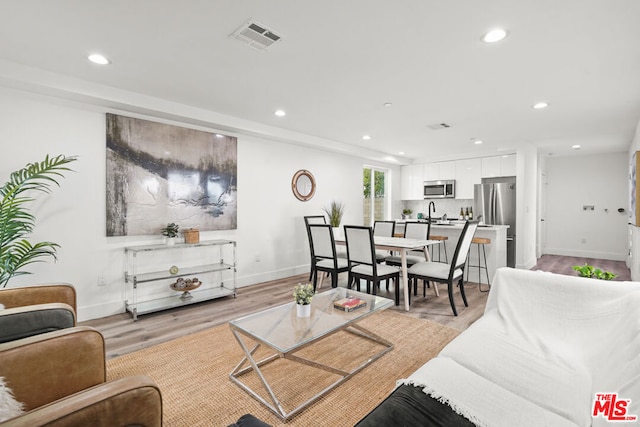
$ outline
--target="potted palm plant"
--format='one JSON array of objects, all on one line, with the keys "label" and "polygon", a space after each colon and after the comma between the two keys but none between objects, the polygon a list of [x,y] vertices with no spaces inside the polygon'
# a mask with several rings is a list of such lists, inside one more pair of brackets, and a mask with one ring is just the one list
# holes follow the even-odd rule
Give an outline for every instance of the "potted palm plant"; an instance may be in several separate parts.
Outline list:
[{"label": "potted palm plant", "polygon": [[33,244],[28,239],[28,235],[33,231],[36,217],[29,210],[29,204],[34,201],[33,192],[50,193],[53,185],[59,185],[58,179],[64,177],[63,173],[72,170],[66,165],[78,159],[74,156],[67,157],[61,154],[53,158],[47,155],[42,162],[29,163],[23,168],[10,174],[8,181],[0,187],[0,287],[4,288],[12,277],[31,273],[23,270],[28,265],[42,260],[42,258],[50,257],[56,260],[56,250],[60,247],[57,243],[45,241]]}]

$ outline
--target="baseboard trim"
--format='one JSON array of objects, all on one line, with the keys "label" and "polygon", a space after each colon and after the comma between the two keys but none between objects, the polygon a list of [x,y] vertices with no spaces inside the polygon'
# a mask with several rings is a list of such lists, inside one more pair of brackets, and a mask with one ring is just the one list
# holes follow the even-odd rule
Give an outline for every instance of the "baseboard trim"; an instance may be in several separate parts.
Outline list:
[{"label": "baseboard trim", "polygon": [[[309,272],[309,266],[303,265],[284,269],[258,273],[253,275],[244,276],[236,278],[236,288],[239,288],[280,279],[297,275],[304,274]],[[92,305],[77,307],[77,317],[79,322],[106,317],[126,312],[124,301],[110,301]]]},{"label": "baseboard trim", "polygon": [[613,253],[609,252],[587,251],[574,250],[558,248],[546,248],[545,254],[554,255],[567,256],[599,259],[619,261],[626,261],[626,253]]},{"label": "baseboard trim", "polygon": [[125,309],[124,301],[112,301],[86,306],[81,306],[77,308],[77,314],[78,322],[111,316],[114,315],[124,313]]},{"label": "baseboard trim", "polygon": [[305,266],[298,266],[284,269],[262,272],[256,274],[238,277],[236,281],[236,287],[243,287],[284,278],[302,274],[309,273],[309,265]]}]

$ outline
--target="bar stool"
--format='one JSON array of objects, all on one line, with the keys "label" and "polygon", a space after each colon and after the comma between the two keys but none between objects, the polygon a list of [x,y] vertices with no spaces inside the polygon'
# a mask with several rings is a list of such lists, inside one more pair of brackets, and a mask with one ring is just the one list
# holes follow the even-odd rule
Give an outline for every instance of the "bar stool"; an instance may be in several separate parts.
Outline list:
[{"label": "bar stool", "polygon": [[[477,245],[478,257],[478,265],[471,265],[467,262],[467,282],[468,280],[469,272],[472,267],[478,268],[478,285],[479,291],[483,292],[487,292],[489,289],[483,291],[481,287],[481,269],[485,270],[488,285],[490,289],[490,282],[487,265],[487,261],[485,249],[485,245],[490,244],[492,239],[481,237],[473,237],[471,243]],[[480,253],[480,249],[482,246],[482,253],[484,260],[484,265],[482,265],[482,259]]]},{"label": "bar stool", "polygon": [[446,248],[446,240],[448,240],[448,236],[443,236],[433,235],[428,238],[431,240],[435,240],[439,241],[438,246],[438,258],[437,262],[442,262],[441,259],[441,253],[443,247],[444,249],[445,263],[448,263],[448,260]]}]

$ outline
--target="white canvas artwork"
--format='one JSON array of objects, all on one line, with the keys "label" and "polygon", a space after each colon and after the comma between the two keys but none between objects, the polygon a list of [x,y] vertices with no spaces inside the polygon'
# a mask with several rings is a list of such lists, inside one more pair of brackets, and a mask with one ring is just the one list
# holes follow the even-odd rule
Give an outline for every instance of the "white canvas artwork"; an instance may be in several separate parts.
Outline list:
[{"label": "white canvas artwork", "polygon": [[106,114],[107,172],[107,221],[106,228],[107,236],[150,235],[159,235],[162,227],[171,222],[178,224],[181,229],[196,228],[202,231],[237,229],[237,138],[223,135],[112,114]]}]

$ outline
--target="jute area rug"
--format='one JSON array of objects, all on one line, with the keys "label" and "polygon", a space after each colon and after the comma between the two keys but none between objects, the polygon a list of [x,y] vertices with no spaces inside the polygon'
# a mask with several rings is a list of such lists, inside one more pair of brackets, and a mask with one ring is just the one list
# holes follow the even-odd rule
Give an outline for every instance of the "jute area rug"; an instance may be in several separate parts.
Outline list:
[{"label": "jute area rug", "polygon": [[[352,426],[380,403],[394,388],[397,380],[406,377],[434,356],[450,341],[458,335],[458,331],[430,321],[418,319],[387,310],[363,319],[361,325],[394,343],[393,350],[287,421],[283,421],[229,379],[229,374],[244,355],[227,324],[219,326],[107,361],[108,380],[112,380],[132,375],[147,375],[155,380],[162,392],[164,426],[229,426],[245,413],[251,413],[273,426]],[[332,374],[284,359],[279,359],[263,367],[264,374],[287,411],[320,391],[337,378]],[[297,354],[339,367],[348,369],[358,365],[382,348],[378,345],[346,332],[339,332],[306,348]],[[268,396],[253,373],[242,376],[244,382],[264,397]]]}]

